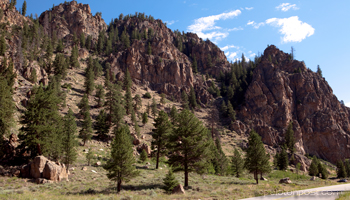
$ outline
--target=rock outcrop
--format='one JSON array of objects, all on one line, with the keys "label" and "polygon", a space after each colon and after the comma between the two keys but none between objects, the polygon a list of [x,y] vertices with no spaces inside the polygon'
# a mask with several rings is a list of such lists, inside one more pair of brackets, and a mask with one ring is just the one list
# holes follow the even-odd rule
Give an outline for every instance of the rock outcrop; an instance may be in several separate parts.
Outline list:
[{"label": "rock outcrop", "polygon": [[78,36],[84,32],[85,36],[90,35],[95,40],[98,38],[99,32],[107,29],[107,26],[101,16],[97,15],[93,16],[89,5],[80,3],[79,4],[75,1],[71,1],[67,3],[62,3],[57,6],[54,6],[52,9],[41,14],[39,20],[40,24],[44,27],[45,31],[50,35],[55,32],[57,34],[57,38],[61,39],[67,36],[73,36],[74,32]]},{"label": "rock outcrop", "polygon": [[[130,47],[126,48],[122,46],[117,54],[111,54],[108,60],[111,67],[111,73],[115,74],[118,80],[122,79],[127,68],[134,83],[145,86],[176,99],[180,99],[182,90],[189,93],[191,86],[195,89],[198,101],[204,104],[210,100],[211,96],[206,89],[207,85],[201,76],[194,74],[192,70],[193,55],[197,55],[198,70],[202,72],[207,72],[215,76],[221,70],[225,70],[223,66],[228,63],[223,52],[210,42],[205,42],[200,39],[194,34],[185,34],[179,37],[179,33],[173,32],[164,25],[161,20],[150,20],[140,19],[136,17],[132,17],[124,20],[116,20],[113,27],[117,28],[119,33],[125,31],[132,35],[136,33],[141,34],[148,33],[148,39],[132,39]],[[208,54],[212,54],[213,60],[211,70],[205,61]],[[180,40],[185,49],[181,51],[175,44]],[[218,66],[214,65],[221,62],[224,64]],[[206,49],[198,53],[200,48]]]},{"label": "rock outcrop", "polygon": [[23,27],[24,23],[32,24],[32,21],[22,15],[21,14],[19,11],[17,11],[15,6],[11,6],[10,1],[8,0],[0,0],[0,9],[3,10],[3,15],[1,19],[0,18],[0,23],[7,23],[8,21],[8,26],[4,27],[7,31],[11,31],[11,26],[14,25],[18,26]]},{"label": "rock outcrop", "polygon": [[350,157],[350,125],[349,121],[350,111],[345,105],[341,104],[324,78],[308,69],[303,62],[292,60],[289,54],[283,52],[272,45],[265,50],[261,62],[254,71],[253,79],[247,90],[245,97],[245,103],[238,112],[239,119],[243,121],[244,124],[237,123],[233,125],[238,132],[242,132],[249,129],[246,127],[254,128],[262,137],[263,142],[271,146],[275,146],[284,140],[284,134],[289,123],[293,121],[293,126],[296,142],[296,149],[300,154],[308,153],[330,161],[334,163],[338,160]]}]

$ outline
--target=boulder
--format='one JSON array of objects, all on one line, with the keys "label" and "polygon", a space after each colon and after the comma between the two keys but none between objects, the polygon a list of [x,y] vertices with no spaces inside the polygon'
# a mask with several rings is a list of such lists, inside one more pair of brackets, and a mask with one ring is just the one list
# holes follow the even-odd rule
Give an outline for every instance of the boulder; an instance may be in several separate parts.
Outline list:
[{"label": "boulder", "polygon": [[101,162],[99,161],[94,164],[97,166],[101,166]]},{"label": "boulder", "polygon": [[264,177],[261,177],[260,180],[266,181],[269,180]]},{"label": "boulder", "polygon": [[87,171],[87,167],[83,167],[82,169],[83,171]]},{"label": "boulder", "polygon": [[45,179],[46,178],[38,178],[35,180],[37,184],[43,184],[50,183],[54,183],[54,181]]},{"label": "boulder", "polygon": [[42,178],[42,174],[45,167],[47,161],[49,161],[46,157],[42,156],[38,156],[34,158],[31,164],[30,171],[30,175],[31,177],[36,179],[38,178]]},{"label": "boulder", "polygon": [[172,194],[185,194],[185,191],[182,185],[180,184],[178,185],[177,186],[173,188]]},{"label": "boulder", "polygon": [[64,164],[60,163],[57,164],[51,161],[48,161],[45,166],[44,170],[43,171],[43,178],[54,181],[54,182],[58,182],[64,180],[68,181],[68,174],[66,168]]},{"label": "boulder", "polygon": [[314,181],[318,178],[316,176],[312,176],[310,179],[312,181]]},{"label": "boulder", "polygon": [[278,182],[281,184],[289,184],[293,182],[288,178],[290,177],[287,177],[282,179]]},{"label": "boulder", "polygon": [[30,175],[31,169],[30,171],[31,167],[30,169],[31,165],[29,164],[22,166],[20,172],[22,178],[29,178],[32,176]]},{"label": "boulder", "polygon": [[147,144],[143,143],[142,145],[139,145],[137,149],[140,151],[145,150],[148,155],[151,155],[151,149]]}]

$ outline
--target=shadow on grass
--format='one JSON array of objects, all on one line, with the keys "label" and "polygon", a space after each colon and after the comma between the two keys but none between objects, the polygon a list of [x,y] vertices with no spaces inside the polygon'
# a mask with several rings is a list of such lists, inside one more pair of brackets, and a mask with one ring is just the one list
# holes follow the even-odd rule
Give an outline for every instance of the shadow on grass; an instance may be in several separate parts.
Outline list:
[{"label": "shadow on grass", "polygon": [[[70,89],[78,93],[83,94],[85,93],[85,91],[81,89],[73,88]],[[73,95],[79,96],[81,95],[74,94]],[[83,96],[82,94],[81,97]]]},{"label": "shadow on grass", "polygon": [[[89,195],[94,194],[92,195],[101,194],[107,195],[112,194],[117,194],[117,188],[115,184],[115,187],[109,187],[103,190],[95,190],[91,188],[77,192],[69,192],[64,195]],[[165,186],[161,184],[146,184],[144,185],[122,185],[122,190],[133,191],[138,191],[154,189],[161,189]]]}]

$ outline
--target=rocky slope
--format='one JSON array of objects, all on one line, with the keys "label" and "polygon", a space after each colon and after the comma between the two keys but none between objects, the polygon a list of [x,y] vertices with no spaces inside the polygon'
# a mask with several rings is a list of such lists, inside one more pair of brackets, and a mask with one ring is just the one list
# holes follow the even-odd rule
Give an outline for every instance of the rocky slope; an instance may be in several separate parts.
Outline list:
[{"label": "rocky slope", "polygon": [[101,16],[97,15],[93,16],[89,5],[80,3],[79,4],[75,1],[71,1],[67,3],[62,3],[57,6],[53,7],[52,9],[41,14],[39,20],[43,26],[46,32],[50,35],[54,32],[57,34],[57,38],[61,39],[67,36],[71,36],[75,33],[78,37],[82,33],[92,36],[92,38],[96,40],[98,38],[99,32],[107,29],[107,26]]},{"label": "rocky slope", "polygon": [[308,153],[330,161],[334,163],[338,160],[350,157],[349,149],[350,147],[350,109],[341,104],[333,93],[331,88],[322,76],[307,69],[304,63],[295,60],[291,60],[289,54],[284,53],[272,45],[264,51],[264,55],[261,62],[255,70],[252,82],[249,86],[245,95],[246,103],[240,110],[238,115],[243,122],[237,121],[234,126],[237,132],[246,132],[249,128],[253,128],[261,135],[264,142],[271,146],[275,146],[281,142],[284,134],[289,122],[293,122],[296,141],[296,148],[299,153]]}]

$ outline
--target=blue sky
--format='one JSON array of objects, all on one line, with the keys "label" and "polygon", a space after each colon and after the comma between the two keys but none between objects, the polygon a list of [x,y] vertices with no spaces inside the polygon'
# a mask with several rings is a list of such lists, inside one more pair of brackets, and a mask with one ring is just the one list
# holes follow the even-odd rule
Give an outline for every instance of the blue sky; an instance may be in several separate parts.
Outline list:
[{"label": "blue sky", "polygon": [[[334,94],[350,106],[350,93],[348,89],[350,82],[350,64],[347,60],[350,56],[350,0],[329,1],[321,0],[293,1],[265,0],[246,0],[242,1],[232,0],[220,0],[216,1],[208,0],[130,0],[126,1],[108,0],[78,0],[78,3],[89,4],[93,13],[102,12],[102,16],[108,25],[112,18],[117,18],[120,13],[127,14],[133,14],[137,12],[143,12],[167,23],[170,29],[196,33],[204,39],[208,38],[219,46],[226,54],[229,60],[234,60],[241,57],[242,52],[248,59],[264,51],[268,44],[273,44],[284,51],[289,53],[292,45],[295,50],[295,59],[304,61],[307,67],[315,72],[319,64],[324,74],[323,75],[333,89]],[[27,13],[38,14],[64,1],[54,0],[27,0]],[[22,7],[23,0],[17,0],[17,8]]]}]

